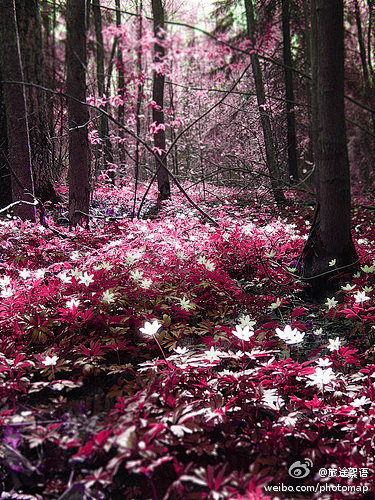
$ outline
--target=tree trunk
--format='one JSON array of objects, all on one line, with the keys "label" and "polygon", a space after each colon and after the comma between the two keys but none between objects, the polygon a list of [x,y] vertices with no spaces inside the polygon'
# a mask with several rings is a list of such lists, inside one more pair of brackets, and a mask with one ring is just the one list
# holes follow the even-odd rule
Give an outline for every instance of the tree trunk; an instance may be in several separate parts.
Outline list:
[{"label": "tree trunk", "polygon": [[[312,103],[312,90],[311,81],[306,78],[305,83],[306,87],[307,111],[309,143],[307,154],[305,160],[312,163],[314,162],[313,151],[313,134]],[[307,0],[303,0],[303,17],[305,25],[305,44],[304,48],[306,68],[306,73],[310,74],[311,70],[311,53],[312,49],[311,44],[311,29],[309,25],[309,19],[311,19],[308,2]]]},{"label": "tree trunk", "polygon": [[[364,79],[364,85],[369,101],[369,103],[372,109],[375,109],[375,82],[372,81],[367,63],[368,58],[367,58],[365,45],[363,37],[361,18],[359,5],[358,0],[354,0],[355,14],[358,37],[358,42],[360,54],[362,68]],[[371,116],[374,134],[375,132],[375,112],[371,112]],[[371,16],[371,11],[369,11],[369,16]]]},{"label": "tree trunk", "polygon": [[69,137],[69,171],[68,175],[69,185],[69,219],[72,226],[79,224],[88,223],[88,219],[90,196],[90,157],[87,126],[89,119],[88,109],[86,105],[86,14],[86,0],[67,0],[66,9],[66,22],[67,30],[66,53],[67,73],[68,115]]},{"label": "tree trunk", "polygon": [[[3,92],[7,125],[7,131],[9,158],[9,164],[11,172],[12,201],[26,201],[30,203],[34,203],[34,189],[30,150],[26,104],[24,87],[18,83],[4,83]],[[0,0],[0,39],[1,73],[4,81],[17,82],[23,81],[23,75],[20,49],[17,26],[15,4],[14,0]],[[24,219],[35,221],[35,207],[27,204],[20,204],[14,208],[14,214]]]},{"label": "tree trunk", "polygon": [[[31,158],[34,177],[34,187],[36,196],[44,202],[49,200],[56,202],[57,198],[53,184],[51,147],[48,135],[47,105],[45,92],[38,87],[28,86],[25,91],[28,114],[29,131],[31,150]],[[26,82],[42,86],[45,86],[44,69],[44,61],[39,0],[15,0],[17,20],[23,68],[23,75]]]},{"label": "tree trunk", "polygon": [[[124,78],[124,67],[122,53],[122,49],[119,42],[117,45],[117,61],[118,83],[118,91],[120,96],[124,99],[124,89],[125,85]],[[120,0],[115,0],[116,10],[116,25],[118,28],[121,24],[121,7]],[[125,165],[125,159],[124,144],[120,142],[119,147],[119,155],[120,165]],[[124,118],[124,107],[121,103],[118,107],[118,111],[117,118],[120,123],[123,124]],[[118,136],[122,139],[124,136],[124,130],[120,127],[118,131]]]},{"label": "tree trunk", "polygon": [[[166,140],[164,126],[164,86],[165,80],[163,68],[157,68],[153,74],[153,101],[157,104],[153,106],[152,113],[153,121],[157,127],[161,127],[154,135],[154,141],[155,153],[157,157],[155,162],[155,166],[157,170],[158,192],[158,200],[159,202],[170,198],[170,186],[168,173],[163,165],[166,165],[166,158],[165,154],[166,148]],[[154,23],[154,34],[157,40],[154,46],[154,62],[158,65],[163,63],[165,52],[164,45],[164,9],[161,0],[152,0],[152,8]]]},{"label": "tree trunk", "polygon": [[[328,285],[328,278],[336,275],[340,272],[350,272],[356,267],[357,255],[351,238],[350,197],[350,180],[346,141],[344,103],[344,51],[343,6],[342,0],[312,0],[311,5],[312,11],[313,91],[314,97],[313,102],[316,128],[314,150],[317,172],[317,205],[314,223],[302,256],[303,268],[303,276],[311,279],[321,290]],[[329,265],[330,261],[335,261],[335,267]]]},{"label": "tree trunk", "polygon": [[[138,80],[137,91],[136,116],[136,134],[138,138],[140,136],[141,128],[141,119],[140,117],[144,92],[143,76],[142,67],[142,58],[141,41],[143,34],[143,4],[142,0],[139,0],[139,7],[137,1],[137,14],[139,15],[137,35],[137,39],[139,44],[137,55],[137,76]],[[140,144],[138,140],[136,140],[135,149],[135,193],[134,202],[135,204],[139,178],[140,174],[140,161],[141,157],[140,150]]]},{"label": "tree trunk", "polygon": [[7,206],[12,202],[11,179],[11,175],[9,170],[7,158],[8,154],[7,122],[3,92],[3,86],[1,82],[2,78],[1,71],[0,72],[0,208]]},{"label": "tree trunk", "polygon": [[[257,103],[260,109],[261,117],[261,123],[263,132],[268,172],[269,172],[272,191],[275,200],[278,205],[283,205],[286,201],[284,194],[279,184],[279,171],[276,156],[270,120],[268,113],[265,109],[266,101],[262,73],[257,52],[253,51],[250,55],[254,79],[256,89]],[[252,0],[244,0],[246,13],[247,27],[247,34],[249,39],[255,44],[254,33],[255,35],[255,27],[253,3]]]},{"label": "tree trunk", "polygon": [[282,0],[282,20],[283,42],[283,60],[285,65],[284,72],[285,86],[286,102],[287,124],[287,150],[288,156],[289,178],[290,182],[294,182],[298,181],[298,169],[297,162],[296,139],[295,117],[294,102],[294,97],[292,61],[290,31],[290,5],[289,0]]},{"label": "tree trunk", "polygon": [[[92,7],[94,16],[94,20],[96,37],[96,60],[97,78],[98,93],[101,98],[105,93],[105,82],[104,59],[104,48],[102,32],[102,20],[101,15],[100,0],[92,0]],[[100,118],[100,131],[99,135],[102,141],[102,150],[105,170],[109,168],[108,163],[113,163],[113,158],[112,145],[109,136],[109,128],[108,117],[102,114]],[[109,176],[113,184],[116,176],[113,171],[111,171]],[[107,105],[103,108],[107,111]]]}]

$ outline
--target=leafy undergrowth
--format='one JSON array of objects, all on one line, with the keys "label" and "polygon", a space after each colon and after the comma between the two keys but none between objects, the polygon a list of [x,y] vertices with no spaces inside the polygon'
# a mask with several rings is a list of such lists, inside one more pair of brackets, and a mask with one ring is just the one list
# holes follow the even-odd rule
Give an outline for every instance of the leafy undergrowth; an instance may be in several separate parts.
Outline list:
[{"label": "leafy undergrowth", "polygon": [[176,194],[155,218],[131,219],[132,201],[130,188],[112,190],[102,187],[96,191],[91,228],[71,230],[58,223],[56,214],[50,214],[43,226],[15,220],[0,220],[1,259],[0,264],[0,381],[1,412],[0,479],[1,498],[186,499],[256,499],[281,498],[360,498],[374,487],[374,463],[375,393],[374,308],[373,216],[363,205],[354,209],[353,233],[362,269],[321,305],[307,300],[294,273],[308,234],[312,209],[291,201],[284,215],[239,197],[234,190],[209,188],[221,198],[192,196],[218,224],[217,228]]}]

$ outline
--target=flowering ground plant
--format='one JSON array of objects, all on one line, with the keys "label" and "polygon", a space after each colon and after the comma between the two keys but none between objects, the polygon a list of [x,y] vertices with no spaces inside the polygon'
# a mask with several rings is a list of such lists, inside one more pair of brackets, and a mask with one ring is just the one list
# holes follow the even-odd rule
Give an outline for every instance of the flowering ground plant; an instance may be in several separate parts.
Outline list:
[{"label": "flowering ground plant", "polygon": [[[177,196],[163,206],[156,219],[129,218],[126,208],[131,201],[130,187],[117,189],[117,219],[93,218],[90,229],[69,229],[48,216],[45,226],[12,220],[0,220],[1,262],[0,275],[0,420],[2,439],[0,446],[1,494],[53,499],[76,494],[84,498],[174,499],[183,498],[272,498],[281,483],[290,489],[284,496],[297,499],[296,486],[306,488],[329,483],[342,489],[331,498],[358,498],[358,488],[373,487],[375,474],[373,429],[375,425],[374,295],[372,290],[375,271],[371,250],[372,226],[357,244],[361,264],[359,273],[342,284],[340,291],[320,303],[313,303],[302,293],[303,285],[295,279],[294,270],[307,235],[306,214],[275,213],[271,205],[261,211],[231,190],[220,189],[221,201],[227,196],[226,211],[218,211],[209,196],[204,203],[195,192],[194,199],[218,222],[215,227]],[[114,191],[101,186],[96,193],[100,210],[109,210]],[[310,470],[306,476],[290,475],[296,462]],[[331,471],[326,478],[319,474],[322,470]]]}]

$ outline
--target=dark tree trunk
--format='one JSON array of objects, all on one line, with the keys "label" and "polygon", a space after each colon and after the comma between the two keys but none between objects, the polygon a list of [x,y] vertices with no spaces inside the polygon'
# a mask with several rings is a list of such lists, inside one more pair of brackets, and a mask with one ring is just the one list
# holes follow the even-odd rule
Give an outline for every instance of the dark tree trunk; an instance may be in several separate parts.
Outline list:
[{"label": "dark tree trunk", "polygon": [[[124,66],[122,54],[122,49],[119,42],[117,45],[117,63],[118,85],[118,90],[119,94],[123,99],[124,95],[124,89],[125,85],[124,78]],[[116,10],[116,25],[118,28],[121,24],[121,7],[120,0],[115,0]],[[125,159],[124,144],[119,144],[119,156],[120,164],[125,164]],[[123,124],[124,118],[124,106],[120,104],[118,107],[118,113],[117,118],[120,123]],[[124,137],[124,130],[121,128],[119,128],[118,133],[119,137],[122,138]]]},{"label": "dark tree trunk", "polygon": [[90,198],[90,157],[87,126],[89,118],[88,108],[85,103],[86,98],[86,0],[67,0],[66,9],[67,40],[66,45],[67,80],[68,108],[69,142],[69,171],[68,175],[69,185],[69,219],[72,226],[79,224],[88,223],[88,217]]},{"label": "dark tree trunk", "polygon": [[[29,139],[26,103],[24,87],[18,83],[5,83],[3,87],[3,93],[7,123],[7,134],[8,140],[9,162],[11,173],[12,201],[24,201],[34,203],[34,191]],[[22,66],[16,18],[15,4],[14,0],[0,0],[0,41],[1,73],[4,81],[17,82],[23,81]],[[27,204],[20,204],[14,208],[14,214],[22,218],[35,221],[35,207]]]},{"label": "dark tree trunk", "polygon": [[[139,0],[139,6],[137,1],[137,12],[139,16],[137,38],[138,36],[139,46],[137,56],[137,66],[138,78],[137,93],[136,116],[136,134],[138,138],[140,136],[141,128],[141,119],[140,117],[144,91],[142,71],[142,51],[140,47],[141,40],[143,33],[143,20],[142,16],[143,4],[142,0]],[[141,157],[140,150],[140,144],[138,140],[136,140],[135,151],[135,190],[137,193],[138,182],[140,174],[140,161]],[[135,195],[134,202],[136,199]]]},{"label": "dark tree trunk", "polygon": [[[43,28],[42,32],[43,40],[43,52],[45,60],[44,78],[46,86],[50,89],[55,90],[56,88],[56,63],[57,59],[56,52],[56,0],[42,0],[42,24]],[[54,95],[47,95],[47,117],[50,137],[54,137],[55,129],[54,104]],[[55,151],[53,140],[51,143],[52,158],[53,166],[55,163],[54,151]]]},{"label": "dark tree trunk", "polygon": [[[48,128],[46,96],[44,91],[37,87],[27,86],[25,91],[28,114],[29,131],[31,150],[31,158],[34,177],[34,183],[35,195],[44,202],[48,200],[56,201],[56,194],[53,185],[51,147],[48,135]],[[26,82],[42,86],[45,86],[44,71],[44,61],[39,0],[15,0],[17,20],[23,68],[23,75]]]},{"label": "dark tree trunk", "polygon": [[[322,289],[327,285],[329,276],[337,275],[339,271],[350,272],[356,267],[357,256],[351,237],[351,224],[350,209],[351,205],[349,168],[346,144],[344,101],[344,51],[343,6],[342,0],[313,0],[311,4],[312,12],[313,97],[315,134],[314,153],[317,171],[317,205],[314,224],[303,253],[303,276],[309,278],[314,278],[315,283]],[[335,268],[328,265],[331,260],[335,260]]]},{"label": "dark tree trunk", "polygon": [[[165,131],[162,127],[154,136],[155,153],[157,157],[155,164],[157,170],[158,192],[158,200],[159,202],[170,198],[170,186],[168,173],[163,165],[166,165],[166,158],[165,154],[166,146],[166,140]],[[161,0],[152,0],[152,8],[154,23],[154,33],[157,40],[154,47],[154,63],[160,64],[164,61],[165,50],[163,45],[164,41],[164,9]],[[164,125],[164,86],[165,80],[163,71],[154,70],[153,77],[153,99],[156,104],[153,108],[152,113],[153,122],[158,126]]]},{"label": "dark tree trunk", "polygon": [[[93,0],[92,5],[94,19],[96,38],[96,59],[97,79],[98,93],[101,98],[105,92],[105,81],[104,58],[104,49],[102,31],[102,22],[100,4],[100,0]],[[108,163],[113,163],[113,158],[112,145],[109,136],[109,128],[108,117],[102,114],[100,118],[100,137],[102,141],[102,150],[105,170],[109,168]],[[115,177],[114,172],[111,171],[110,176],[111,182],[114,183]],[[107,111],[107,106],[105,106],[105,110]]]},{"label": "dark tree trunk", "polygon": [[6,116],[4,99],[3,92],[3,87],[1,83],[2,77],[1,70],[0,73],[0,208],[7,206],[12,202],[11,177],[7,159],[8,155],[7,121]]},{"label": "dark tree trunk", "polygon": [[282,0],[282,20],[283,42],[283,58],[285,66],[284,73],[286,102],[287,124],[287,146],[288,160],[289,178],[290,182],[294,182],[298,181],[297,151],[296,150],[296,130],[295,121],[294,98],[292,59],[290,33],[290,4],[289,0]]},{"label": "dark tree trunk", "polygon": [[[355,12],[356,23],[358,35],[358,42],[360,53],[361,62],[364,79],[364,85],[369,101],[370,106],[375,110],[375,81],[372,81],[371,77],[367,63],[368,58],[367,57],[362,28],[360,9],[358,2],[358,0],[354,0]],[[371,115],[374,134],[375,132],[375,112],[372,112]],[[369,8],[369,16],[371,16],[371,11]],[[371,25],[371,18],[370,23]],[[370,58],[371,61],[371,55]]]},{"label": "dark tree trunk", "polygon": [[[311,70],[311,53],[312,49],[311,44],[311,30],[309,20],[311,17],[308,2],[307,0],[303,0],[303,14],[305,25],[305,44],[304,49],[305,55],[306,73],[310,74]],[[308,128],[309,140],[309,145],[306,157],[304,158],[309,162],[314,162],[313,151],[313,139],[312,110],[312,88],[310,79],[306,79],[305,82],[306,87],[307,109]]]},{"label": "dark tree trunk", "polygon": [[[268,171],[270,176],[271,187],[275,201],[279,205],[285,204],[286,200],[283,191],[279,184],[279,173],[270,120],[268,113],[265,109],[266,102],[262,71],[260,66],[258,54],[255,50],[250,55],[258,105],[260,109],[261,117],[261,122],[263,133]],[[255,25],[253,4],[252,0],[244,0],[246,13],[247,27],[247,34],[249,39],[255,44]]]}]

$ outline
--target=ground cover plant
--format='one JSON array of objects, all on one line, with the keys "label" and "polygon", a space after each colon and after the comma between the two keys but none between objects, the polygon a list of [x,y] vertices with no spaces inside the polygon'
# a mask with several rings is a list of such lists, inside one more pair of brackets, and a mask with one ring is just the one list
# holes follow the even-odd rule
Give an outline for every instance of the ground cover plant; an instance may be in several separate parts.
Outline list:
[{"label": "ground cover plant", "polygon": [[[372,488],[374,478],[375,374],[374,343],[374,300],[373,213],[362,202],[354,206],[353,233],[360,261],[360,271],[347,281],[344,275],[339,291],[318,301],[311,300],[296,273],[298,259],[308,235],[312,209],[291,201],[287,211],[277,211],[275,206],[250,202],[232,188],[218,188],[216,195],[202,199],[197,189],[192,196],[217,223],[214,227],[177,192],[155,217],[129,218],[126,212],[132,192],[131,182],[127,188],[99,187],[95,192],[90,228],[68,229],[47,212],[42,225],[4,217],[0,222],[1,257],[0,354],[1,404],[0,420],[2,437],[0,452],[2,498],[171,498],[307,498],[346,498],[359,498]],[[300,467],[293,475],[290,466]]]}]

